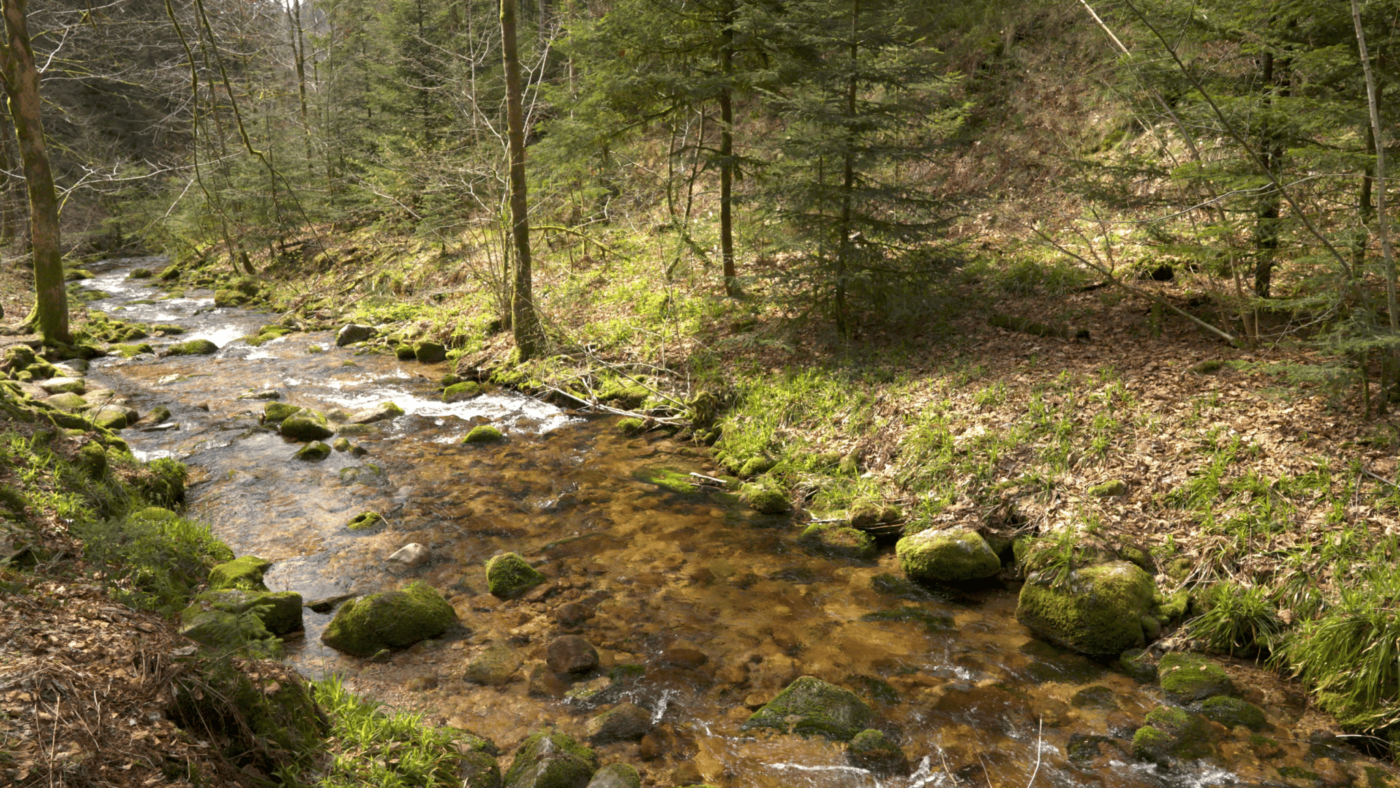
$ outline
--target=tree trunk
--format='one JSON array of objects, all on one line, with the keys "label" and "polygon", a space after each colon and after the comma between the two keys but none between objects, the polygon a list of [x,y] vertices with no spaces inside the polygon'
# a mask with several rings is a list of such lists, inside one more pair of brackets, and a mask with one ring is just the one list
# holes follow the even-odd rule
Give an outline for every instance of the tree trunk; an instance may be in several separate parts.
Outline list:
[{"label": "tree trunk", "polygon": [[17,214],[18,213],[14,195],[15,183],[10,174],[14,165],[9,129],[0,127],[0,247],[9,247],[14,241],[16,236]]},{"label": "tree trunk", "polygon": [[1367,44],[1364,34],[1358,0],[1351,0],[1350,4],[1367,93],[1368,112],[1375,139],[1376,152],[1374,177],[1375,182],[1377,229],[1380,240],[1385,273],[1389,327],[1392,335],[1400,333],[1400,301],[1397,297],[1397,269],[1389,231],[1386,200],[1386,181],[1385,140],[1378,106],[1379,92],[1372,72]]},{"label": "tree trunk", "polygon": [[532,296],[531,259],[525,162],[524,118],[522,102],[522,87],[516,33],[516,0],[500,0],[500,16],[503,58],[506,77],[507,120],[510,163],[510,209],[515,252],[514,283],[512,298],[512,325],[520,362],[527,360],[542,353],[543,339]]},{"label": "tree trunk", "polygon": [[729,0],[724,10],[724,25],[721,50],[721,68],[724,80],[719,97],[721,114],[720,163],[721,192],[720,199],[720,239],[723,276],[726,293],[732,298],[742,295],[738,281],[735,263],[732,220],[732,185],[735,166],[733,155],[733,118],[731,77],[733,68],[735,9],[734,0]]},{"label": "tree trunk", "polygon": [[42,121],[39,74],[36,67],[26,20],[26,0],[0,0],[6,37],[0,52],[0,63],[11,116],[14,123],[29,194],[36,298],[35,311],[39,331],[46,343],[71,343],[66,295],[63,280],[58,206],[46,146]]},{"label": "tree trunk", "polygon": [[[1273,267],[1275,267],[1280,235],[1279,222],[1282,197],[1278,190],[1270,190],[1263,198],[1258,209],[1255,236],[1256,256],[1254,294],[1260,298],[1270,298]],[[1276,60],[1270,50],[1263,53],[1263,82],[1266,95],[1267,112],[1272,113],[1277,98],[1289,96],[1291,86],[1290,61],[1286,58]],[[1263,164],[1275,177],[1279,177],[1285,150],[1283,136],[1267,114],[1261,141],[1261,152]]]},{"label": "tree trunk", "polygon": [[843,157],[843,174],[841,216],[838,230],[840,234],[835,287],[835,315],[838,331],[844,336],[849,336],[850,330],[847,313],[846,294],[847,275],[853,244],[851,225],[853,216],[855,132],[853,128],[857,105],[858,81],[860,0],[854,0],[852,7],[849,50],[850,74],[847,87],[846,106],[848,124],[847,137],[847,148]]}]

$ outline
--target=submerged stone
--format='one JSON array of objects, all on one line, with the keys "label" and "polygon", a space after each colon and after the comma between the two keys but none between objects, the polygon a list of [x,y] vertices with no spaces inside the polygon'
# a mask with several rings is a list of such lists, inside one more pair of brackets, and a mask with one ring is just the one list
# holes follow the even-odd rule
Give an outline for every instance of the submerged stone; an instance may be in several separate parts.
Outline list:
[{"label": "submerged stone", "polygon": [[988,578],[996,575],[1001,569],[1000,559],[983,538],[973,530],[965,528],[953,528],[940,531],[929,530],[901,538],[895,547],[902,569],[909,579],[933,582],[955,583]]},{"label": "submerged stone", "polygon": [[798,544],[812,551],[831,556],[861,560],[872,560],[876,554],[876,546],[874,538],[862,531],[836,523],[819,523],[808,526],[798,538]]},{"label": "submerged stone", "polygon": [[803,676],[790,684],[771,701],[757,711],[742,725],[742,729],[766,728],[808,736],[819,735],[835,740],[848,741],[867,728],[875,716],[871,707],[852,692],[810,676]]},{"label": "submerged stone", "polygon": [[508,683],[523,663],[523,659],[517,651],[505,643],[498,642],[492,644],[468,662],[464,676],[468,681],[488,686],[500,686]]},{"label": "submerged stone", "polygon": [[772,515],[784,514],[792,511],[792,506],[786,495],[775,489],[754,485],[749,485],[742,490],[741,496],[751,509],[761,514]]},{"label": "submerged stone", "polygon": [[641,779],[636,769],[629,764],[621,763],[614,763],[605,766],[596,773],[588,784],[586,788],[641,788]]},{"label": "submerged stone", "polygon": [[565,635],[552,640],[548,645],[546,651],[546,662],[550,669],[557,673],[587,673],[599,665],[599,656],[595,648],[583,637],[576,635]]},{"label": "submerged stone", "polygon": [[652,729],[651,713],[644,709],[630,702],[624,702],[593,717],[586,725],[586,730],[590,743],[598,746],[620,741],[637,741]]},{"label": "submerged stone", "polygon": [[599,766],[596,754],[562,732],[546,730],[531,735],[517,748],[512,765],[503,778],[503,788],[586,788]]},{"label": "submerged stone", "polygon": [[416,580],[401,590],[377,593],[347,601],[340,606],[321,638],[323,642],[335,649],[354,656],[368,657],[384,649],[404,648],[420,641],[444,634],[456,621],[456,613],[436,589]]},{"label": "submerged stone", "polygon": [[1141,647],[1145,642],[1141,618],[1150,613],[1153,603],[1154,585],[1151,577],[1139,567],[1127,562],[1111,562],[1072,570],[1065,579],[1044,571],[1033,573],[1021,589],[1016,618],[1040,637],[1063,647],[1100,659],[1110,659],[1130,648]]},{"label": "submerged stone", "polygon": [[1226,672],[1214,662],[1198,654],[1175,652],[1164,655],[1158,663],[1159,684],[1169,697],[1179,703],[1189,703],[1217,696],[1231,695],[1235,693],[1234,685]]},{"label": "submerged stone", "polygon": [[852,765],[882,776],[907,775],[910,770],[910,765],[904,752],[883,732],[868,728],[856,735],[848,744],[847,755],[848,760]]},{"label": "submerged stone", "polygon": [[531,567],[522,557],[515,553],[505,553],[495,556],[486,562],[486,571],[489,590],[491,594],[500,598],[509,598],[517,596],[547,580],[546,576]]},{"label": "submerged stone", "polygon": [[419,543],[410,543],[391,554],[386,560],[389,564],[394,565],[402,569],[411,569],[416,568],[427,563],[431,556],[431,551],[425,546]]},{"label": "submerged stone", "polygon": [[1208,719],[1230,728],[1242,725],[1258,733],[1268,727],[1266,715],[1261,708],[1242,699],[1225,696],[1215,696],[1204,701],[1201,707],[1201,713]]}]

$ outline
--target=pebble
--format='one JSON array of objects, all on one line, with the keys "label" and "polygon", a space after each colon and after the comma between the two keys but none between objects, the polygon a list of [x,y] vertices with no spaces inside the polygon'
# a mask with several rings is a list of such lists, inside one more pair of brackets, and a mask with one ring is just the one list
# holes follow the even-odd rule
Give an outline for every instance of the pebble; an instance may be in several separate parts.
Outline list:
[{"label": "pebble", "polygon": [[576,635],[566,635],[557,638],[550,642],[546,650],[546,662],[550,669],[557,673],[585,673],[599,666],[599,658],[596,649],[585,639]]}]

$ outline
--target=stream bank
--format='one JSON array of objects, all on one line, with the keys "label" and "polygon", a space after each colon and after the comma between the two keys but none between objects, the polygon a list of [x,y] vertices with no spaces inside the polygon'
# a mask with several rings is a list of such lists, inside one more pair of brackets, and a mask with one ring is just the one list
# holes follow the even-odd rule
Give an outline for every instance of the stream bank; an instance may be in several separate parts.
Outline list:
[{"label": "stream bank", "polygon": [[[664,437],[626,435],[609,419],[585,419],[517,395],[497,392],[462,403],[441,404],[433,383],[446,369],[335,347],[330,334],[292,335],[252,347],[235,339],[255,332],[265,317],[233,308],[215,308],[208,293],[167,300],[125,274],[140,263],[125,260],[86,284],[113,296],[92,304],[123,320],[183,325],[187,333],[152,345],[207,338],[220,348],[208,357],[139,355],[98,360],[87,375],[144,412],[164,405],[175,427],[129,429],[122,434],[141,457],[177,456],[194,470],[188,508],[237,551],[274,561],[265,583],[310,599],[388,590],[416,578],[438,589],[453,606],[462,627],[376,662],[350,658],[319,645],[328,615],[307,613],[307,636],[287,647],[289,662],[307,675],[341,674],[359,693],[430,713],[435,721],[478,731],[509,752],[545,723],[584,739],[596,714],[625,700],[649,712],[642,740],[599,745],[604,758],[637,764],[651,784],[913,786],[968,781],[1023,785],[1031,778],[1064,784],[1193,785],[1370,781],[1376,765],[1327,737],[1329,722],[1309,713],[1295,691],[1242,664],[1230,668],[1241,693],[1268,713],[1266,743],[1249,730],[1211,729],[1212,758],[1164,771],[1131,756],[1130,738],[1163,699],[1159,689],[1033,639],[1014,619],[1015,590],[995,587],[950,599],[904,582],[890,550],[866,562],[826,558],[803,551],[790,518],[756,514],[720,492],[675,485],[666,472],[719,474],[703,453]],[[761,734],[742,729],[751,713],[801,675],[815,676],[862,693],[917,769],[912,776],[881,778],[848,763],[844,747],[816,738]],[[263,400],[241,398],[265,390],[294,405],[347,412],[393,400],[405,414],[355,432],[351,440],[368,453],[335,452],[316,464],[292,459],[296,446],[262,426]],[[521,553],[550,580],[518,600],[500,600],[488,592],[483,562],[503,550]],[[548,668],[549,646],[565,635],[581,636],[597,650],[597,664],[568,682]],[[384,559],[410,542],[427,546],[431,559],[412,569],[393,568]],[[459,440],[476,424],[502,428],[505,442],[463,446]],[[385,522],[365,532],[345,527],[361,511],[381,512]]]}]

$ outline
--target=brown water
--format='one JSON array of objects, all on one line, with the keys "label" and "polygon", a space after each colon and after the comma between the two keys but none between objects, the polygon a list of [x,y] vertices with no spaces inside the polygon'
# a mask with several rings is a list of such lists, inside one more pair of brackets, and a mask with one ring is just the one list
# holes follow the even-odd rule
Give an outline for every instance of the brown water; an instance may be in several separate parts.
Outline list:
[{"label": "brown water", "polygon": [[[720,492],[675,493],[644,480],[659,467],[715,474],[704,453],[662,437],[625,438],[608,418],[583,418],[516,394],[498,393],[451,406],[438,402],[432,383],[449,369],[335,348],[331,334],[299,334],[252,349],[236,339],[275,318],[234,309],[213,309],[210,295],[122,307],[129,300],[162,296],[124,278],[128,269],[153,262],[127,260],[87,284],[116,295],[93,306],[123,320],[186,324],[192,337],[209,337],[223,348],[213,357],[102,359],[90,374],[144,411],[160,403],[170,408],[178,430],[129,430],[123,435],[142,457],[176,456],[193,469],[188,508],[237,551],[275,561],[267,584],[311,598],[391,589],[417,577],[443,591],[465,628],[377,663],[339,655],[318,642],[329,616],[307,612],[307,637],[288,643],[287,659],[309,677],[338,673],[357,691],[493,738],[506,751],[544,723],[581,736],[589,715],[623,698],[650,709],[657,726],[649,743],[604,746],[604,761],[627,760],[659,786],[704,781],[726,786],[1027,786],[1121,786],[1308,785],[1280,775],[1276,766],[1341,761],[1357,781],[1372,761],[1301,731],[1315,726],[1293,690],[1250,670],[1247,696],[1267,710],[1283,754],[1261,753],[1245,736],[1222,733],[1229,764],[1199,764],[1166,772],[1132,761],[1126,739],[1160,700],[1159,690],[1033,639],[1014,619],[1015,589],[999,589],[956,600],[906,589],[902,597],[876,578],[900,573],[891,549],[871,564],[815,557],[795,545],[800,528],[790,519],[754,515]],[[882,780],[846,764],[841,746],[797,737],[744,734],[739,728],[750,712],[799,675],[813,675],[854,689],[872,701],[887,729],[898,734],[917,772]],[[350,411],[392,399],[409,413],[352,440],[369,451],[360,459],[338,451],[320,464],[291,459],[297,446],[258,425],[263,402],[237,399],[245,391],[269,388],[293,404]],[[526,680],[559,628],[554,612],[571,601],[594,610],[579,631],[600,650],[602,671],[620,665],[644,665],[644,675],[589,698],[561,697],[570,688],[548,675]],[[504,603],[485,593],[484,560],[507,549],[523,554],[553,580],[546,590]],[[523,665],[510,682],[489,688],[463,679],[467,661],[504,644]],[[412,541],[432,549],[430,564],[406,573],[389,570],[384,558]],[[1072,764],[1066,748],[1075,733],[1114,737],[1095,759]],[[457,442],[475,423],[501,426],[509,439],[500,445],[466,446]],[[1113,690],[1113,709],[1075,707],[1073,695],[1092,684]],[[369,533],[349,532],[345,522],[366,509],[385,513],[388,525]],[[862,617],[905,606],[932,622],[871,622]],[[697,649],[709,659],[697,669],[674,666],[677,648]]]}]

